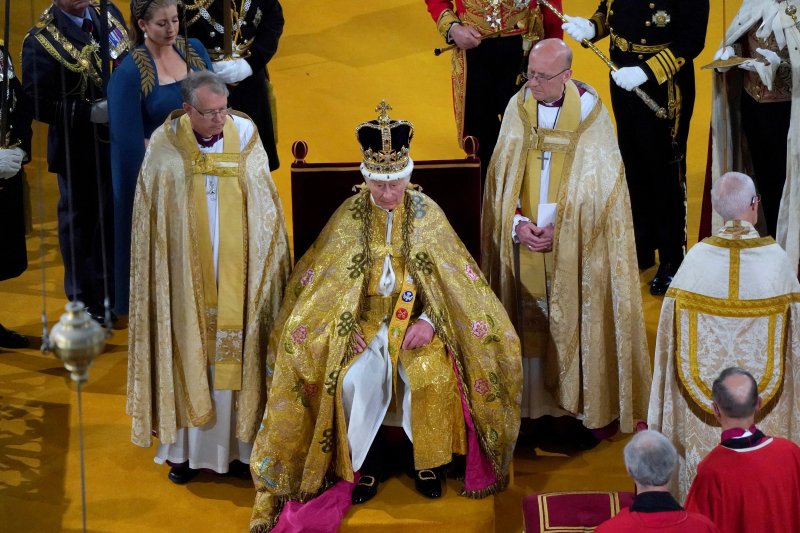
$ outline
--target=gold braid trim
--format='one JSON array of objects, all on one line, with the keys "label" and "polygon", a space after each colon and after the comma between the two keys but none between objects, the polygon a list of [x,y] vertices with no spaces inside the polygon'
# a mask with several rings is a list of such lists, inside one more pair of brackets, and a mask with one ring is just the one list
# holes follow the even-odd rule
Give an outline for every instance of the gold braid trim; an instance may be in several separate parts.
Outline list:
[{"label": "gold braid trim", "polygon": [[190,43],[188,43],[184,37],[179,36],[176,41],[176,46],[180,54],[192,70],[198,71],[202,70],[206,70],[206,66],[203,60]]},{"label": "gold braid trim", "polygon": [[609,35],[610,31],[609,27],[607,23],[607,15],[601,12],[597,12],[588,20],[594,22],[596,29],[596,33],[592,40],[592,41],[596,41],[601,39]]},{"label": "gold braid trim", "polygon": [[730,317],[755,317],[783,313],[791,303],[800,303],[800,293],[793,293],[760,299],[740,299],[718,298],[695,293],[681,289],[670,287],[665,295],[679,302],[683,308],[717,316]]},{"label": "gold braid trim", "polygon": [[361,316],[367,296],[369,285],[368,277],[373,263],[373,259],[370,248],[373,231],[371,197],[365,183],[357,186],[361,190],[360,194],[355,200],[351,216],[356,219],[361,218],[362,222],[362,232],[360,238],[365,261],[363,280],[358,303],[352,314],[356,317],[355,325],[350,334],[343,359],[337,367],[341,369],[348,365],[356,354],[356,335],[363,335],[357,318]]},{"label": "gold braid trim", "polygon": [[728,239],[717,236],[713,236],[705,239],[701,242],[714,246],[731,249],[743,249],[761,247],[777,243],[773,238],[769,236],[750,239]]},{"label": "gold braid trim", "polygon": [[645,62],[656,77],[656,80],[659,85],[672,78],[678,72],[685,62],[684,58],[676,58],[670,49],[665,49],[655,55]]},{"label": "gold braid trim", "polygon": [[152,91],[155,85],[155,70],[150,60],[149,55],[145,48],[141,47],[137,47],[130,52],[133,60],[136,65],[140,75],[140,84],[142,95],[144,98]]},{"label": "gold braid trim", "polygon": [[498,477],[498,481],[491,485],[483,489],[474,491],[468,491],[463,489],[459,491],[459,495],[472,499],[481,499],[491,495],[497,494],[503,491],[508,487],[509,481],[509,474],[504,474]]},{"label": "gold braid trim", "polygon": [[457,23],[461,22],[457,15],[450,9],[445,9],[440,15],[437,21],[437,28],[439,32],[445,40],[449,42],[448,39],[448,35],[451,25]]}]

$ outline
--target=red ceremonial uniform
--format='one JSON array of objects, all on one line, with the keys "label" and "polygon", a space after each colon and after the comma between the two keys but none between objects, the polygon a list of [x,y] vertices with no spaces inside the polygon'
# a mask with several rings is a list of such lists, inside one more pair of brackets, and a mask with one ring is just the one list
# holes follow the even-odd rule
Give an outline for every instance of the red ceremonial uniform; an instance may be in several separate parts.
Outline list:
[{"label": "red ceremonial uniform", "polygon": [[733,449],[718,445],[699,464],[697,474],[686,500],[687,510],[704,514],[726,533],[762,531],[767,532],[800,532],[800,447],[788,440],[777,437],[771,437],[749,448]]},{"label": "red ceremonial uniform", "polygon": [[[452,87],[455,118],[459,145],[465,136],[475,136],[479,142],[478,156],[481,160],[484,177],[499,134],[501,119],[509,100],[519,89],[520,75],[527,67],[523,41],[527,41],[526,46],[545,38],[562,37],[561,22],[553,13],[531,0],[527,2],[515,0],[426,0],[427,8],[444,40],[451,45],[449,30],[456,23],[475,28],[483,35],[496,34],[483,40],[477,47],[467,50],[457,48],[452,51]],[[562,0],[551,0],[552,5],[560,10]]]},{"label": "red ceremonial uniform", "polygon": [[703,515],[682,510],[650,513],[638,512],[632,512],[627,508],[621,510],[615,517],[605,522],[596,528],[595,533],[636,533],[650,531],[657,531],[661,533],[716,533],[720,531],[710,520]]}]

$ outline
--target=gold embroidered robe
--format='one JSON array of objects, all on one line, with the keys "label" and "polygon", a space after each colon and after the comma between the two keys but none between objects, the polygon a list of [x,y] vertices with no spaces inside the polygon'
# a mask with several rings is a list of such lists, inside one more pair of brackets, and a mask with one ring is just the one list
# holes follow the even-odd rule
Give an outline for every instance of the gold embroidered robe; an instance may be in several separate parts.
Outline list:
[{"label": "gold embroidered robe", "polygon": [[[582,415],[587,428],[600,428],[619,418],[621,431],[631,432],[637,419],[644,419],[650,385],[650,367],[642,309],[630,206],[622,162],[608,111],[599,99],[574,133],[565,157],[557,195],[557,211],[552,250],[554,268],[549,279],[546,322],[550,336],[545,355],[545,381],[559,406],[576,415]],[[520,322],[520,297],[515,266],[516,245],[512,241],[512,225],[536,131],[524,106],[525,91],[524,87],[509,103],[504,116],[498,143],[491,161],[485,188],[482,221],[482,267],[487,279],[522,334],[529,325]],[[580,82],[575,83],[596,95],[594,89]]]},{"label": "gold embroidered robe", "polygon": [[[354,351],[355,333],[362,333],[367,343],[376,329],[375,310],[365,306],[374,288],[375,262],[383,263],[386,247],[381,244],[386,233],[385,214],[372,204],[368,190],[362,190],[340,207],[296,267],[289,282],[267,353],[270,394],[265,417],[250,460],[257,491],[251,523],[251,532],[272,529],[286,500],[305,500],[324,490],[334,477],[353,480],[341,396],[341,383],[345,369],[358,356]],[[399,231],[400,242],[392,241],[397,262],[413,278],[423,309],[435,326],[436,335],[432,344],[419,350],[400,352],[400,357],[412,381],[412,417],[416,415],[412,372],[421,377],[425,374],[411,366],[437,346],[441,358],[447,348],[453,356],[446,367],[435,365],[431,372],[451,372],[453,358],[459,375],[427,376],[431,384],[457,379],[464,391],[484,457],[490,461],[498,480],[495,486],[486,487],[481,494],[504,488],[519,426],[521,367],[519,341],[505,312],[439,207],[425,195],[407,188],[402,206],[397,207],[392,229]],[[453,403],[431,411],[437,416],[450,416],[463,425],[463,415],[453,413]],[[452,451],[462,451],[463,428],[452,427]],[[399,289],[404,271],[396,269]]]},{"label": "gold embroidered robe", "polygon": [[[134,203],[132,234],[127,413],[132,419],[132,442],[141,446],[151,446],[153,432],[163,445],[175,442],[177,429],[202,426],[215,418],[208,367],[215,362],[209,356],[209,339],[214,337],[208,320],[198,240],[198,216],[194,199],[193,161],[182,151],[171,121],[184,113],[176,111],[152,134],[139,177]],[[233,391],[238,413],[235,434],[240,441],[252,442],[258,429],[266,399],[264,356],[270,332],[291,267],[282,206],[268,169],[266,153],[255,131],[238,158],[238,178],[245,205],[242,218],[244,255],[244,308],[241,389]]]},{"label": "gold embroidered robe", "polygon": [[684,499],[696,474],[698,464],[719,442],[721,431],[712,411],[711,387],[714,379],[727,367],[740,366],[755,376],[764,405],[756,424],[765,434],[800,441],[800,365],[797,360],[800,349],[800,287],[787,254],[771,237],[760,238],[753,226],[746,222],[730,221],[717,234],[698,243],[687,254],[663,301],[657,334],[653,381],[648,416],[649,428],[659,430],[674,443],[679,453],[678,486],[673,488],[680,501]]}]

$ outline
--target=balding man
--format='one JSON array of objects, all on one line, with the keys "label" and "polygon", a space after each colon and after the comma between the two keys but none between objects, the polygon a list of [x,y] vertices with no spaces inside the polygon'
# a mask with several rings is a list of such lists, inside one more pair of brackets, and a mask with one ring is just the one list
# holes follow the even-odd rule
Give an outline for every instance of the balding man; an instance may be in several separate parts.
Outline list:
[{"label": "balding man", "polygon": [[677,452],[671,442],[657,431],[645,430],[636,434],[624,448],[624,457],[626,469],[635,482],[636,496],[630,508],[622,509],[618,515],[602,524],[596,529],[596,533],[638,533],[656,530],[660,533],[719,533],[719,529],[706,517],[698,513],[688,512],[676,501],[669,491],[668,484],[677,466],[678,460]]},{"label": "balding man", "polygon": [[[631,214],[623,167],[609,114],[592,87],[571,79],[571,50],[561,39],[546,39],[533,46],[528,64],[526,85],[508,102],[499,140],[491,160],[484,198],[482,242],[482,267],[490,283],[513,318],[522,339],[524,376],[523,417],[535,419],[545,416],[573,415],[583,421],[583,428],[600,429],[619,419],[621,430],[631,432],[638,417],[644,417],[650,370],[641,303]],[[596,443],[586,429],[574,431],[571,437],[580,448]]]},{"label": "balding man", "polygon": [[711,384],[722,369],[739,365],[757,377],[760,393],[769,407],[760,423],[767,434],[800,440],[800,391],[796,358],[800,350],[800,331],[796,322],[800,308],[800,286],[786,253],[771,237],[761,238],[752,225],[757,221],[759,197],[750,178],[742,173],[729,172],[716,180],[712,192],[713,207],[726,222],[717,235],[704,240],[690,249],[663,302],[657,336],[653,380],[648,418],[649,428],[658,430],[671,439],[681,454],[677,493],[683,498],[691,484],[698,464],[717,442],[717,426],[711,423],[713,412]]},{"label": "balding man", "polygon": [[756,415],[763,406],[756,381],[752,375],[742,368],[732,367],[724,370],[714,382],[712,391],[714,415],[722,429],[721,443],[700,463],[697,474],[686,501],[686,509],[706,514],[725,533],[761,531],[800,531],[800,447],[788,440],[766,434],[755,426]]}]

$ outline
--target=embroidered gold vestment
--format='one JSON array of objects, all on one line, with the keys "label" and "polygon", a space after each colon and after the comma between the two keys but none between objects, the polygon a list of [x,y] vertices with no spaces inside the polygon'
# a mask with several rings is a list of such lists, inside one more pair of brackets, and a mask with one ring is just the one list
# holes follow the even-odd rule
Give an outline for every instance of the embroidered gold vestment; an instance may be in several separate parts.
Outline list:
[{"label": "embroidered gold vestment", "polygon": [[[630,207],[623,166],[608,112],[600,99],[574,132],[565,153],[556,199],[557,211],[554,234],[552,275],[548,277],[547,300],[539,318],[523,322],[521,310],[524,296],[520,293],[515,262],[519,252],[512,240],[513,217],[520,199],[529,159],[542,150],[534,141],[540,134],[525,105],[524,87],[510,102],[505,112],[498,143],[489,166],[482,214],[482,267],[488,281],[503,303],[523,337],[529,329],[549,334],[549,341],[545,343],[545,381],[559,406],[576,415],[583,415],[583,424],[590,428],[602,427],[619,417],[621,431],[631,432],[637,419],[644,419],[650,385],[650,368],[642,309]],[[575,82],[595,95],[594,88]]]},{"label": "embroidered gold vestment", "polygon": [[[132,441],[139,446],[150,446],[153,433],[164,444],[175,442],[177,428],[199,427],[215,419],[209,365],[216,362],[215,352],[229,345],[225,339],[215,347],[215,338],[229,326],[222,324],[217,330],[215,307],[209,300],[207,259],[199,244],[200,235],[208,236],[204,202],[197,200],[195,189],[204,184],[194,176],[205,172],[225,176],[231,168],[237,168],[236,174],[219,178],[237,180],[242,199],[241,224],[232,224],[242,236],[240,269],[244,306],[236,344],[240,354],[241,366],[225,365],[224,387],[233,389],[237,408],[236,438],[247,443],[254,440],[266,401],[264,353],[291,266],[281,203],[268,170],[267,157],[256,132],[239,154],[216,154],[226,168],[217,173],[213,157],[199,165],[197,155],[187,150],[171,122],[184,114],[176,110],[151,137],[139,177],[134,204],[132,234],[127,413],[133,418]],[[226,258],[220,257],[220,268],[233,269]],[[231,367],[239,374],[233,377]]]},{"label": "embroidered gold vestment", "polygon": [[[264,531],[274,527],[285,501],[310,499],[326,488],[335,477],[353,480],[341,395],[342,378],[350,364],[359,357],[354,350],[356,333],[362,334],[368,343],[378,326],[374,319],[387,312],[403,312],[392,297],[383,305],[374,294],[375,276],[388,251],[397,274],[411,275],[423,310],[435,326],[434,342],[418,350],[400,351],[399,357],[412,383],[412,418],[418,415],[415,407],[414,374],[424,375],[431,384],[456,380],[466,398],[483,456],[491,463],[498,483],[484,488],[479,495],[504,488],[518,431],[521,378],[520,344],[506,313],[440,209],[428,196],[408,188],[402,205],[395,210],[392,234],[397,234],[388,249],[384,242],[387,218],[372,204],[368,190],[359,191],[338,209],[309,250],[298,263],[289,282],[267,353],[270,395],[264,420],[250,460],[257,490],[250,531]],[[453,407],[459,396],[454,389],[448,402],[434,406],[435,399],[423,390],[427,411],[462,426],[445,430],[453,451],[463,453],[464,415]],[[436,350],[448,363],[414,368],[416,361],[424,362]],[[415,449],[415,462],[443,460],[438,458],[420,457]],[[414,447],[430,448],[416,437]]]},{"label": "embroidered gold vestment", "polygon": [[690,250],[664,298],[657,333],[653,380],[648,416],[649,428],[658,430],[674,442],[679,452],[678,493],[680,501],[686,496],[697,471],[697,465],[719,442],[720,429],[712,410],[711,387],[714,379],[727,367],[738,366],[748,370],[756,379],[764,405],[757,425],[766,435],[783,437],[798,442],[800,438],[800,365],[797,360],[800,349],[800,287],[787,255],[771,237],[760,238],[753,226],[746,222],[730,221],[714,236],[703,240]]}]

